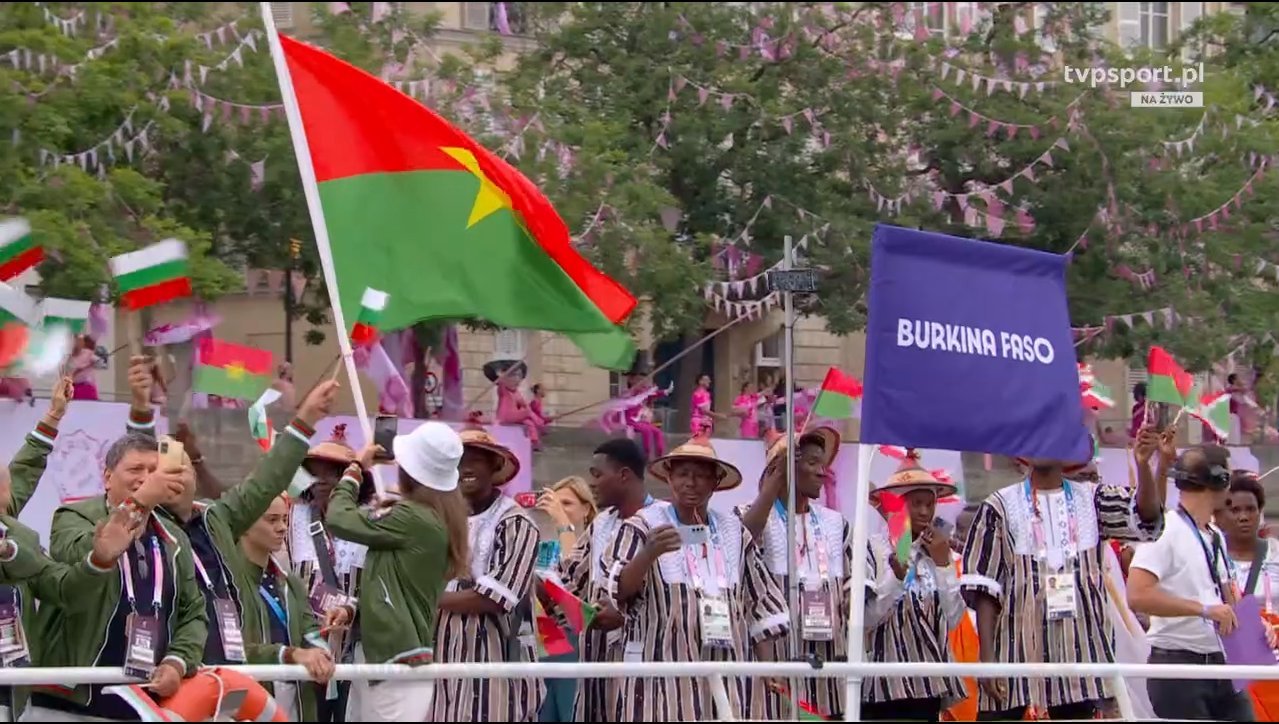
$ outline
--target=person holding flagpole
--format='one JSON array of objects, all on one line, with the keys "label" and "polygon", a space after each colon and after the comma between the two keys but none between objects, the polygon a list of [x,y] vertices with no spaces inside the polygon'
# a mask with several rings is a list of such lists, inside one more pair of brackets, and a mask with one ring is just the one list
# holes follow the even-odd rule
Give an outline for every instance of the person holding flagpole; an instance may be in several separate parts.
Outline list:
[{"label": "person holding flagpole", "polygon": [[[602,562],[610,601],[627,617],[621,640],[624,662],[661,661],[745,661],[789,630],[790,618],[784,595],[764,561],[762,549],[738,517],[709,509],[711,494],[739,486],[742,476],[736,467],[718,458],[706,438],[695,438],[650,464],[648,473],[671,486],[672,502],[656,501],[622,523]],[[707,680],[676,678],[628,678],[621,681],[613,721],[695,721],[742,716],[753,710],[753,699],[763,695],[763,681],[730,678],[727,686],[731,711],[718,711]]]},{"label": "person holding flagpole", "polygon": [[[369,593],[357,601],[362,634],[356,656],[371,664],[425,665],[434,661],[437,615],[446,581],[465,569],[468,544],[464,529],[467,514],[457,485],[463,448],[460,436],[444,423],[426,422],[410,433],[393,439],[393,456],[399,468],[399,500],[370,512],[359,508],[358,495],[364,472],[372,465],[377,446],[367,446],[359,461],[351,463],[332,495],[326,521],[334,535],[369,547],[363,572]],[[377,722],[424,721],[433,704],[434,681],[406,681],[358,682],[359,720]]]},{"label": "person holding flagpole", "polygon": [[[877,587],[873,610],[866,618],[870,629],[869,652],[872,661],[888,663],[949,663],[952,659],[949,647],[949,632],[960,624],[966,614],[948,534],[936,517],[937,499],[956,493],[955,485],[938,481],[934,475],[920,465],[918,452],[910,449],[896,472],[881,486],[870,492],[873,504],[878,505],[886,493],[901,496],[909,525],[900,548],[906,551],[904,558],[890,546],[872,545],[872,549],[881,551],[875,563],[894,574]],[[951,677],[898,677],[867,680],[863,682],[863,720],[884,720],[939,721],[941,713],[968,695],[962,679]]]},{"label": "person holding flagpole", "polygon": [[[1157,539],[1163,528],[1164,485],[1144,473],[1135,487],[1071,482],[1066,477],[1087,463],[1049,459],[1018,459],[1029,472],[1025,480],[997,491],[983,502],[970,529],[964,551],[961,591],[977,614],[981,662],[1026,663],[1113,663],[1115,658],[1110,617],[1107,613],[1103,540],[1148,541]],[[979,720],[1020,720],[1028,709],[1044,710],[1054,719],[1091,718],[1104,700],[1113,695],[1106,680],[1092,676],[1047,680],[985,678],[980,681]]]}]

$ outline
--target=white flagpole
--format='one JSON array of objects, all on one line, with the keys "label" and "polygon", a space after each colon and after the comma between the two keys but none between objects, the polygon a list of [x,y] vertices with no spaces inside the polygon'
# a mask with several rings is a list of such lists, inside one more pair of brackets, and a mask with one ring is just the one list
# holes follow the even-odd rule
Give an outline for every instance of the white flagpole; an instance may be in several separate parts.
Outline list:
[{"label": "white flagpole", "polygon": [[[865,656],[864,631],[866,588],[866,553],[868,541],[870,470],[876,446],[860,443],[858,449],[857,484],[854,492],[857,497],[853,522],[852,561],[851,565],[847,661],[854,664],[863,663]],[[862,679],[849,676],[846,684],[845,721],[861,721]]]},{"label": "white flagpole", "polygon": [[[298,104],[287,63],[274,22],[270,2],[259,2],[262,18],[276,72],[300,175],[328,291],[339,344],[366,444],[373,442],[373,431],[360,383],[342,310],[336,272],[316,178]],[[382,487],[380,477],[375,475],[380,494]]]}]

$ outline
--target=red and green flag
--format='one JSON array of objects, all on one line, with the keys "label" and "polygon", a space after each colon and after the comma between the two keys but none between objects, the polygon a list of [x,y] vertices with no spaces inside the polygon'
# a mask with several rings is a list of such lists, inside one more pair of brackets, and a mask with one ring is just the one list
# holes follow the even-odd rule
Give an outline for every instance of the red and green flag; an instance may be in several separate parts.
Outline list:
[{"label": "red and green flag", "polygon": [[351,341],[354,346],[359,347],[371,346],[377,339],[379,321],[387,305],[388,295],[384,292],[369,288],[364,291],[361,301],[360,309],[351,333]]},{"label": "red and green flag", "polygon": [[365,288],[374,287],[390,295],[380,323],[387,329],[403,328],[421,320],[480,319],[508,328],[550,331],[569,335],[593,365],[624,370],[633,364],[635,345],[623,325],[637,301],[625,288],[593,266],[572,246],[568,227],[539,189],[516,169],[415,100],[360,69],[288,36],[278,38],[290,78],[281,78],[282,91],[296,96],[302,127],[292,129],[296,139],[304,135],[318,186],[320,203],[333,260],[342,310],[354,320]]},{"label": "red and green flag", "polygon": [[850,419],[854,416],[855,401],[863,396],[862,384],[855,378],[847,375],[835,367],[830,367],[825,376],[812,411],[815,416],[833,419]]},{"label": "red and green flag", "polygon": [[1152,346],[1149,351],[1147,370],[1148,374],[1147,397],[1148,401],[1187,406],[1194,386],[1193,376],[1183,370],[1173,357],[1165,350],[1157,346]]},{"label": "red and green flag", "polygon": [[889,538],[898,561],[903,564],[908,563],[913,540],[909,511],[906,506],[903,497],[889,491],[883,491],[879,495],[880,504],[886,516],[889,532]]},{"label": "red and green flag", "polygon": [[193,392],[211,394],[229,398],[248,400],[256,399],[272,382],[273,357],[272,352],[212,339],[202,339],[197,350],[198,355],[193,380]]},{"label": "red and green flag", "polygon": [[581,633],[587,629],[599,610],[595,606],[584,601],[574,595],[563,586],[559,581],[552,577],[539,575],[543,588],[551,600],[562,613],[575,633]]},{"label": "red and green flag", "polygon": [[0,221],[0,282],[14,278],[43,261],[44,257],[43,248],[35,243],[29,222],[21,218],[13,218]]},{"label": "red and green flag", "polygon": [[136,251],[114,257],[108,262],[119,289],[122,305],[129,310],[136,310],[191,296],[192,290],[186,245],[177,239],[168,239]]},{"label": "red and green flag", "polygon": [[1231,424],[1230,401],[1231,397],[1229,393],[1222,391],[1212,393],[1206,393],[1201,396],[1197,406],[1190,414],[1208,425],[1219,440],[1228,440]]},{"label": "red and green flag", "polygon": [[573,651],[573,646],[565,633],[551,616],[547,614],[538,598],[534,595],[533,600],[538,659],[543,658],[568,654]]}]

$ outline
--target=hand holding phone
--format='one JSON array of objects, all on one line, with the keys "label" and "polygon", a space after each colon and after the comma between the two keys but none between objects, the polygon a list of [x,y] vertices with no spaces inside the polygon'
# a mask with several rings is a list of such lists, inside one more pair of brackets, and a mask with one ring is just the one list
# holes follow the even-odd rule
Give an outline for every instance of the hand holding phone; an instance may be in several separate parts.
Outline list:
[{"label": "hand holding phone", "polygon": [[394,416],[379,415],[375,418],[373,436],[375,444],[382,448],[374,456],[374,462],[389,462],[394,460],[393,441],[398,431],[398,418]]}]

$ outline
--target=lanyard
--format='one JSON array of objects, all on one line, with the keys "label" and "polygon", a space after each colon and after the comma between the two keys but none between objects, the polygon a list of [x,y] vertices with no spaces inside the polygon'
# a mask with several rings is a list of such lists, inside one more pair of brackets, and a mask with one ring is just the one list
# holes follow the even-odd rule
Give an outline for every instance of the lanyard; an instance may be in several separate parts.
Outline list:
[{"label": "lanyard", "polygon": [[[151,547],[153,555],[154,584],[153,591],[153,614],[158,614],[161,609],[164,578],[163,558],[158,538],[153,538]],[[121,559],[121,563],[126,595],[131,607],[136,613],[136,602],[132,566],[129,556],[125,555]]]},{"label": "lanyard", "polygon": [[[1040,506],[1038,492],[1031,485],[1027,479],[1024,484],[1026,498],[1032,512],[1032,531],[1036,551],[1036,555],[1039,560],[1046,560],[1048,553],[1048,545],[1043,523],[1043,516]],[[1074,496],[1072,484],[1068,481],[1063,481],[1063,489],[1066,501],[1069,538],[1065,553],[1067,558],[1073,559],[1078,556],[1079,536],[1078,523],[1073,504]]]},{"label": "lanyard", "polygon": [[[819,581],[824,584],[830,578],[829,555],[825,539],[821,529],[820,517],[810,505],[809,515],[798,518],[803,530],[803,541],[800,547],[799,555],[804,561],[806,573],[810,568],[809,564],[815,553],[816,565]],[[777,499],[774,503],[774,509],[785,523],[787,516],[786,507],[782,505],[781,501]],[[814,545],[808,545],[809,530],[807,521],[811,521],[813,541]]]},{"label": "lanyard", "polygon": [[[1227,601],[1226,589],[1220,578],[1217,565],[1218,554],[1225,559],[1225,554],[1221,550],[1220,543],[1215,531],[1208,531],[1212,537],[1212,547],[1211,552],[1205,541],[1198,525],[1192,517],[1183,506],[1179,506],[1179,512],[1195,534],[1205,558],[1212,579],[1217,588],[1220,598],[1223,603]],[[1254,562],[1255,566],[1259,562]]]},{"label": "lanyard", "polygon": [[[727,589],[726,566],[716,527],[712,516],[708,514],[707,525],[709,529],[710,542],[702,544],[702,559],[707,561],[710,568],[710,572],[715,578],[720,594]],[[701,563],[694,558],[692,550],[693,546],[683,544],[682,549],[684,553],[686,565],[692,585],[698,593],[702,593],[706,590],[701,574]],[[668,509],[668,514],[677,528],[681,525],[673,506]],[[708,548],[714,550],[714,559],[712,563]]]},{"label": "lanyard", "polygon": [[[193,551],[192,556],[194,564],[208,591],[216,597],[219,597],[219,592],[214,584],[197,552]],[[223,580],[221,574],[218,579]]]},{"label": "lanyard", "polygon": [[282,624],[286,632],[289,630],[288,616],[277,597],[269,591],[261,584],[259,584],[259,593],[265,601],[277,620]]}]

